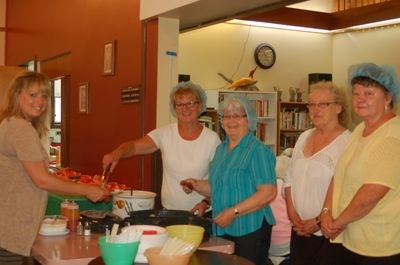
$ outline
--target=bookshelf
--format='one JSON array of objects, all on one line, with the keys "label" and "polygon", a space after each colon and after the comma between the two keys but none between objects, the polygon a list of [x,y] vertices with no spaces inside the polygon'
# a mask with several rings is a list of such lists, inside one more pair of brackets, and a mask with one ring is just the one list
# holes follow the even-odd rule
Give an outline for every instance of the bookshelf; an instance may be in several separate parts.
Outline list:
[{"label": "bookshelf", "polygon": [[279,102],[279,134],[278,132],[279,140],[279,154],[287,148],[293,148],[300,134],[307,129],[311,128],[311,124],[308,113],[307,103],[303,102]]},{"label": "bookshelf", "polygon": [[[215,90],[206,91],[208,99],[208,107],[217,109],[219,103],[226,97],[234,93],[237,94],[241,94],[248,98],[252,103],[256,111],[258,120],[255,134],[259,140],[271,148],[272,151],[276,154],[278,150],[278,138],[277,133],[278,119],[277,121],[278,113],[278,109],[277,92],[246,91]],[[222,140],[224,137],[224,132],[220,124],[215,128]],[[218,115],[215,120],[219,122]]]},{"label": "bookshelf", "polygon": [[221,135],[221,128],[218,115],[217,110],[213,108],[207,108],[200,116],[198,119],[200,123],[201,123],[206,127],[216,132],[217,132],[218,135]]}]

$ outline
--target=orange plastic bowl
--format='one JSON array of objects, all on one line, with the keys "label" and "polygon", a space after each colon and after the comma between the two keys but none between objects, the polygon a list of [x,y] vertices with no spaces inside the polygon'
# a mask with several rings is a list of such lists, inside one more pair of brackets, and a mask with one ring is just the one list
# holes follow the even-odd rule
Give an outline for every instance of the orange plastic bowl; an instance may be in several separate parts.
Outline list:
[{"label": "orange plastic bowl", "polygon": [[182,255],[160,255],[160,250],[161,252],[162,247],[151,247],[153,248],[148,248],[144,253],[144,254],[147,258],[149,265],[186,265],[189,263],[192,252]]}]

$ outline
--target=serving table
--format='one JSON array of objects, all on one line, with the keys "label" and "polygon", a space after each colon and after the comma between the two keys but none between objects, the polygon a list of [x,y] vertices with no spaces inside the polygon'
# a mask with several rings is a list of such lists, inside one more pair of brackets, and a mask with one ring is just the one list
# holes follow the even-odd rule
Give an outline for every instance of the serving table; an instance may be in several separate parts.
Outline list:
[{"label": "serving table", "polygon": [[[201,250],[197,250],[192,256],[188,265],[254,265],[254,263],[242,257],[219,252],[214,252]],[[89,262],[89,265],[105,265],[101,257],[98,257],[93,260]],[[136,265],[143,264],[141,263],[133,263]]]},{"label": "serving table", "polygon": [[[32,256],[40,263],[46,265],[85,265],[87,264],[101,255],[100,250],[98,246],[97,241],[101,234],[92,233],[90,236],[77,235],[76,233],[69,233],[71,234],[60,236],[46,236],[38,235],[32,248]],[[199,246],[199,250],[209,250],[207,252],[213,253],[214,252],[227,254],[226,255],[234,253],[234,243],[219,237],[211,236],[209,240],[203,243]],[[252,263],[203,263],[206,264],[240,264],[246,265]],[[226,259],[223,255],[221,259]],[[199,260],[202,256],[200,254]]]}]

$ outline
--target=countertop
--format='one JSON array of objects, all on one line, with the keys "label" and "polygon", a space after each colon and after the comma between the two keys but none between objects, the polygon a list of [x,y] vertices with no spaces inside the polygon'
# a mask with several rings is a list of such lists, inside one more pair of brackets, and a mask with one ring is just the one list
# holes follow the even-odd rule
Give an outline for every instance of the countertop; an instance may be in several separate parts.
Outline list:
[{"label": "countertop", "polygon": [[[32,249],[32,256],[40,263],[46,265],[85,265],[101,255],[97,242],[98,238],[102,235],[93,233],[89,236],[78,235],[74,233],[69,233],[71,234],[60,236],[46,236],[38,235]],[[228,254],[232,254],[234,251],[234,243],[230,241],[217,237],[211,236],[209,240],[200,245],[199,250],[203,250],[214,251]]]},{"label": "countertop", "polygon": [[[203,250],[197,250],[191,257],[188,265],[255,265],[252,262],[242,257],[234,255],[229,255],[225,253],[205,251]],[[105,265],[101,257],[97,257],[88,264],[91,265]],[[144,263],[134,263],[134,265],[141,265]]]}]

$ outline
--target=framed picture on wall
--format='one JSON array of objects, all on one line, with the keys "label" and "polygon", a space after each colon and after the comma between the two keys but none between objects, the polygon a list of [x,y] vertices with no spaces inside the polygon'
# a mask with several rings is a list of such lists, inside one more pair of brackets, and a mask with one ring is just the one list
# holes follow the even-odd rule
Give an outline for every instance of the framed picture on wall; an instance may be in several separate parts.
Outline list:
[{"label": "framed picture on wall", "polygon": [[103,75],[114,75],[115,57],[115,40],[108,42],[105,43],[104,48],[104,56],[103,71]]},{"label": "framed picture on wall", "polygon": [[79,84],[79,113],[81,113],[85,114],[89,113],[89,84],[88,82],[84,82]]}]

